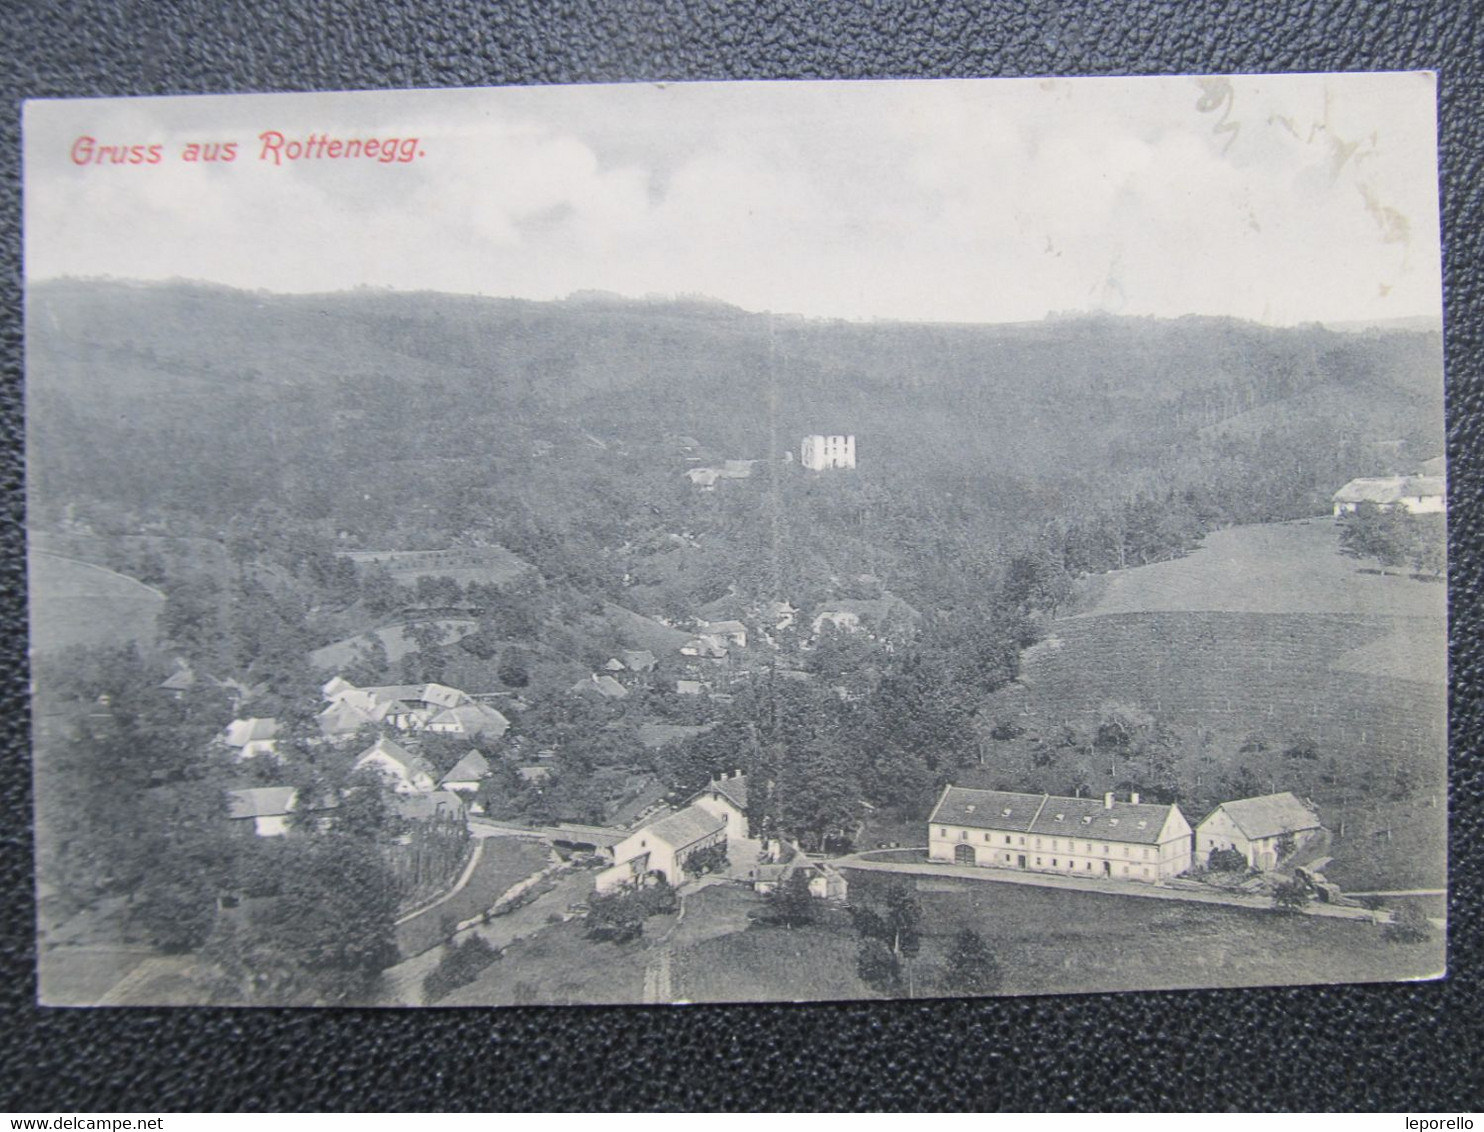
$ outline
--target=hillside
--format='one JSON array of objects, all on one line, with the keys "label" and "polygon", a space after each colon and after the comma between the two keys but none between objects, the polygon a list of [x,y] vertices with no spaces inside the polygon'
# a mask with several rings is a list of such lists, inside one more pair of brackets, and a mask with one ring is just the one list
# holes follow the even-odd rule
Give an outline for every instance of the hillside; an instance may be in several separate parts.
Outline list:
[{"label": "hillside", "polygon": [[[1175,790],[1194,821],[1225,796],[1288,789],[1315,800],[1328,827],[1347,831],[1336,843],[1330,876],[1349,887],[1439,885],[1445,840],[1446,722],[1446,602],[1444,587],[1398,575],[1382,576],[1340,553],[1332,521],[1317,521],[1215,531],[1188,557],[1091,579],[1088,612],[1056,621],[1048,638],[1025,652],[1019,681],[995,696],[994,719],[1011,721],[1024,733],[1012,741],[991,743],[985,774],[990,780],[1039,778],[1047,789],[1073,789],[1090,774],[1098,790],[1126,781]],[[1093,737],[1113,709],[1145,714],[1164,737],[1151,736],[1146,751],[1093,750]],[[1062,727],[1081,738],[1063,748]]]},{"label": "hillside", "polygon": [[33,549],[28,553],[28,582],[33,652],[52,653],[75,645],[112,647],[134,644],[147,651],[155,646],[158,619],[165,597],[158,591],[132,578],[101,567]]},{"label": "hillside", "polygon": [[1234,527],[1209,533],[1198,548],[1180,559],[1084,579],[1081,606],[1087,615],[1197,611],[1279,614],[1341,614],[1445,619],[1447,590],[1441,585],[1420,583],[1399,573],[1383,575],[1341,552],[1338,525],[1327,518],[1286,523]]}]

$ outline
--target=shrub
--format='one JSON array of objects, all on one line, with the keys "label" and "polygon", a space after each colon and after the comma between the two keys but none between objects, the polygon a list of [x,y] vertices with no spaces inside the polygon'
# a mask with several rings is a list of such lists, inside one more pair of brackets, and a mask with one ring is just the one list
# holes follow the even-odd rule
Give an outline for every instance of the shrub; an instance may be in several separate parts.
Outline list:
[{"label": "shrub", "polygon": [[501,954],[477,934],[468,937],[462,944],[451,942],[445,946],[437,967],[424,978],[423,986],[424,1000],[430,1003],[441,999],[455,989],[473,982],[482,971],[501,958]]},{"label": "shrub", "polygon": [[1415,905],[1407,904],[1398,909],[1394,914],[1392,921],[1385,926],[1383,934],[1388,941],[1394,943],[1411,944],[1427,942],[1432,936],[1432,925],[1423,911]]},{"label": "shrub", "polygon": [[1212,849],[1208,857],[1207,867],[1210,872],[1245,872],[1248,868],[1248,863],[1242,852],[1234,849]]},{"label": "shrub", "polygon": [[1273,906],[1276,911],[1287,913],[1297,913],[1303,911],[1310,902],[1312,895],[1308,885],[1298,879],[1293,879],[1280,884],[1273,892]]}]

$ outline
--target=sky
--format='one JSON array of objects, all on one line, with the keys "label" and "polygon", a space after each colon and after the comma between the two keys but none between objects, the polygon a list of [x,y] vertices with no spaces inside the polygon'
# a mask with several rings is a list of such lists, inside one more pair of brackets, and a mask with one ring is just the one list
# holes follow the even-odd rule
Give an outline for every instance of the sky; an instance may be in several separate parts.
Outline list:
[{"label": "sky", "polygon": [[[552,299],[591,289],[628,296],[703,295],[753,310],[849,319],[1011,323],[1070,313],[1231,316],[1279,325],[1441,317],[1434,75],[1417,73],[1284,76],[660,84],[28,102],[24,122],[25,257],[28,280],[67,276],[203,280],[248,289],[306,293],[368,287]],[[289,143],[312,138],[409,141],[410,161],[321,156],[288,160]],[[187,145],[236,144],[233,162],[186,162]],[[138,163],[96,160],[104,145],[138,157]],[[276,162],[261,137],[272,130],[284,137]]]}]

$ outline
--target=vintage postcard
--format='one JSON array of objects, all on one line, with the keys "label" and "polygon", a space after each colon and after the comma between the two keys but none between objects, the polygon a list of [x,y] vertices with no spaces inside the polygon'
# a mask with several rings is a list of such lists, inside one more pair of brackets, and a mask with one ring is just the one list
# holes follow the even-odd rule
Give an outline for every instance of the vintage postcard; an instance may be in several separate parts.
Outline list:
[{"label": "vintage postcard", "polygon": [[463,1005],[716,1002],[1031,994],[1427,979],[1445,972],[1447,740],[1443,369],[1434,75],[1406,73],[1089,79],[671,84],[30,102],[24,128],[29,567],[34,688],[39,1000],[49,1005]]}]

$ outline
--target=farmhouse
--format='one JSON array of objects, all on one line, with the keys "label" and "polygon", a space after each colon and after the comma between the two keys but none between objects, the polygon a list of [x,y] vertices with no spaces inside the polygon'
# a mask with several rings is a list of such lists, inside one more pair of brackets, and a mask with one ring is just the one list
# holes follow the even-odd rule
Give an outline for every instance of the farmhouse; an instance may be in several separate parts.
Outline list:
[{"label": "farmhouse", "polygon": [[597,875],[595,883],[600,892],[638,881],[655,872],[672,885],[679,885],[684,879],[684,864],[692,854],[716,845],[726,845],[728,819],[699,805],[693,805],[641,827],[613,847],[615,865]]},{"label": "farmhouse", "polygon": [[690,805],[699,807],[723,819],[726,823],[728,836],[741,839],[747,837],[748,825],[746,814],[748,802],[748,778],[739,773],[729,777],[725,774],[709,782],[706,788],[690,800]]},{"label": "farmhouse", "polygon": [[491,768],[489,762],[481,752],[472,748],[445,774],[438,784],[441,790],[472,793],[477,792],[483,779],[489,775]]},{"label": "farmhouse", "polygon": [[383,737],[359,755],[352,766],[352,770],[372,769],[382,776],[397,794],[432,793],[435,785],[433,768],[421,757],[411,753],[397,744]]},{"label": "farmhouse", "polygon": [[1446,480],[1440,476],[1393,476],[1389,477],[1353,479],[1333,495],[1333,513],[1336,518],[1357,511],[1362,504],[1371,504],[1384,510],[1400,510],[1415,514],[1444,512],[1446,507]]},{"label": "farmhouse", "polygon": [[[1195,832],[1197,861],[1205,864],[1213,850],[1236,850],[1244,856],[1251,867],[1267,871],[1277,866],[1281,859],[1321,835],[1322,829],[1318,815],[1289,791],[1222,803],[1198,824]],[[1291,839],[1291,846],[1283,843]]]},{"label": "farmhouse", "polygon": [[[228,819],[247,834],[263,837],[283,836],[289,833],[289,815],[300,809],[297,789],[290,786],[270,786],[254,788],[227,790]],[[332,798],[322,803],[310,806],[310,811],[329,810],[339,805],[338,801]]]},{"label": "farmhouse", "polygon": [[431,732],[462,735],[470,737],[483,736],[495,739],[501,738],[510,727],[509,720],[501,713],[488,705],[477,703],[467,703],[451,708],[434,715],[425,726]]},{"label": "farmhouse", "polygon": [[722,620],[720,621],[701,621],[699,628],[699,638],[723,649],[730,645],[746,648],[747,642],[747,629],[743,622],[736,620]]},{"label": "farmhouse", "polygon": [[250,718],[234,720],[225,730],[224,740],[228,746],[236,748],[238,760],[245,760],[262,755],[276,754],[276,738],[280,727],[274,718]]},{"label": "farmhouse", "polygon": [[595,694],[604,699],[622,699],[628,695],[627,690],[610,675],[593,673],[590,680],[580,680],[571,686],[569,691],[576,694]]},{"label": "farmhouse", "polygon": [[1191,829],[1177,805],[1141,803],[1136,793],[1125,803],[1106,793],[1101,800],[970,789],[948,785],[933,811],[928,828],[929,859],[940,862],[1156,883],[1189,870],[1191,863]]}]

